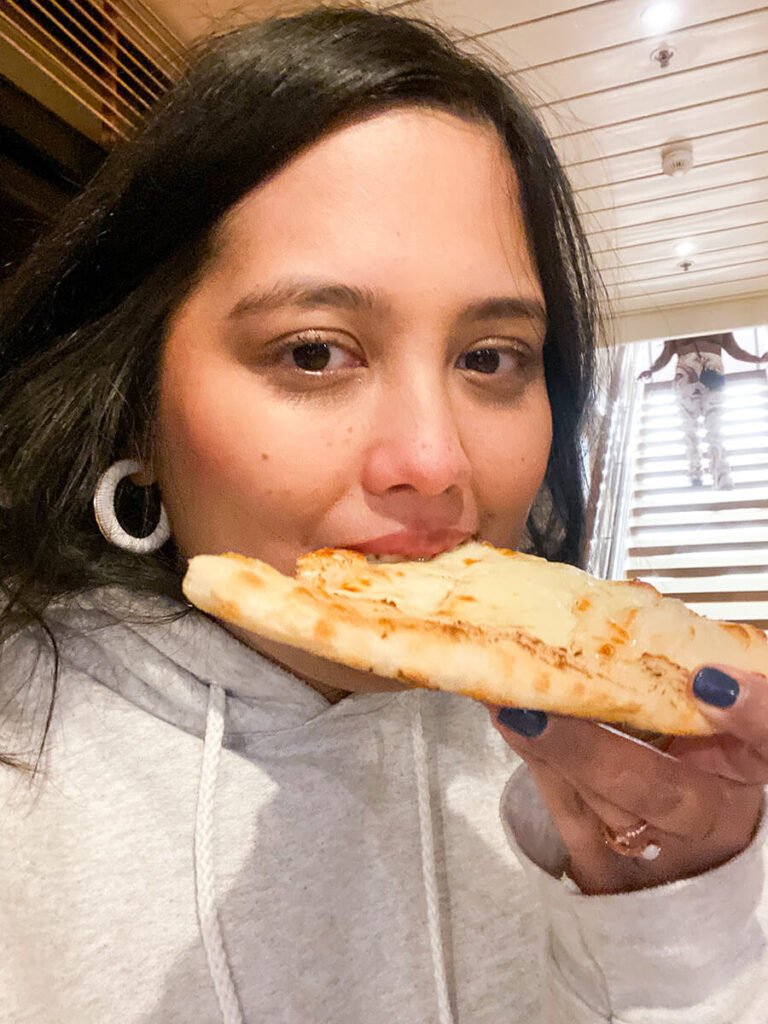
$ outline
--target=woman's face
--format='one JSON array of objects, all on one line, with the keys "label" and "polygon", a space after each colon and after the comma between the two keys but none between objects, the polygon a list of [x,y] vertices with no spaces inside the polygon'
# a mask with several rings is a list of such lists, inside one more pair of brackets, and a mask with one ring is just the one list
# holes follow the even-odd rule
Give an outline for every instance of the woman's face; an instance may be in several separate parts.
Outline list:
[{"label": "woman's face", "polygon": [[513,169],[494,131],[440,112],[403,108],[339,129],[305,151],[231,210],[219,233],[217,250],[207,271],[170,321],[161,370],[156,472],[177,544],[185,555],[234,551],[263,559],[289,573],[299,555],[321,547],[353,547],[365,552],[428,557],[476,534],[499,545],[516,546],[544,474],[551,442],[551,421],[542,360],[545,318],[541,288],[528,250]]}]

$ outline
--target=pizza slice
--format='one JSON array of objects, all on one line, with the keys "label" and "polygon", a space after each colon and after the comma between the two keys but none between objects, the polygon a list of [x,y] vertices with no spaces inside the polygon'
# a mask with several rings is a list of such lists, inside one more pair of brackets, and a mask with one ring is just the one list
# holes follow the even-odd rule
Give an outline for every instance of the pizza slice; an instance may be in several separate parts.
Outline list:
[{"label": "pizza slice", "polygon": [[585,717],[665,734],[709,734],[711,728],[687,690],[690,671],[705,663],[721,663],[768,674],[768,636],[752,626],[713,621],[691,612],[680,600],[664,597],[647,583],[599,580],[576,568],[472,541],[427,561],[390,561],[370,559],[354,551],[325,549],[300,558],[295,577],[287,577],[263,562],[234,554],[192,557],[182,588],[189,601],[212,615],[264,637],[349,666],[411,685],[460,693],[488,702]]}]

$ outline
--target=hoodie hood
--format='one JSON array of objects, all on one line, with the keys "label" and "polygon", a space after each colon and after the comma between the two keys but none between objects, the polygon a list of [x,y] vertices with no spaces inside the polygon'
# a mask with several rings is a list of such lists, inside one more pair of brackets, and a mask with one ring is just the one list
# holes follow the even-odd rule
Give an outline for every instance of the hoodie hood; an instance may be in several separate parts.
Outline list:
[{"label": "hoodie hood", "polygon": [[[115,589],[90,593],[57,608],[48,618],[60,642],[62,662],[99,681],[136,707],[203,740],[194,830],[195,899],[200,933],[223,1024],[242,1024],[243,1016],[223,938],[217,909],[214,841],[218,773],[223,748],[238,749],[237,734],[273,734],[302,727],[324,715],[336,717],[375,710],[403,695],[395,693],[352,695],[334,706],[305,683],[248,647],[200,612],[160,597],[136,595]],[[417,805],[429,944],[439,1024],[452,1024],[443,944],[426,742],[421,707],[421,693],[411,702],[410,721],[415,799]]]},{"label": "hoodie hood", "polygon": [[220,687],[227,695],[227,737],[235,738],[238,733],[272,733],[300,727],[322,715],[350,713],[361,700],[369,711],[393,698],[393,693],[353,695],[334,706],[299,678],[239,641],[211,618],[191,607],[155,595],[137,595],[115,588],[91,592],[54,609],[49,617],[61,642],[61,657],[78,669],[94,676],[139,708],[200,738],[204,737],[210,686]]}]

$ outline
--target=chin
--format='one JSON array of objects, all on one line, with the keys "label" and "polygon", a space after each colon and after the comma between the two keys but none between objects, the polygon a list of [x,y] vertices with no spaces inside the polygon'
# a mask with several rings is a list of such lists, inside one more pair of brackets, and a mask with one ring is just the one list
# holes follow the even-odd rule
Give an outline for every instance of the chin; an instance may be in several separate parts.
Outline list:
[{"label": "chin", "polygon": [[326,696],[329,689],[337,694],[336,699],[349,693],[399,692],[409,688],[398,681],[356,669],[316,656],[292,646],[271,641],[233,625],[222,624],[230,633],[247,646],[261,654],[298,678],[312,688]]}]

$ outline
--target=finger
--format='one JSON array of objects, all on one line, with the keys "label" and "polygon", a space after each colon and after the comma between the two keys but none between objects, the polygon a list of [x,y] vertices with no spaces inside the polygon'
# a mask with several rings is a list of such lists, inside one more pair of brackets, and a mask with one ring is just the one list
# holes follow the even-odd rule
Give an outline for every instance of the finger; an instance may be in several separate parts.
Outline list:
[{"label": "finger", "polygon": [[[579,793],[582,803],[592,811],[599,821],[605,824],[615,833],[623,833],[635,828],[642,823],[642,819],[628,811],[611,803],[600,795],[585,787]],[[655,833],[660,831],[654,828]]]},{"label": "finger", "polygon": [[705,737],[675,737],[667,751],[685,764],[735,782],[748,785],[766,785],[768,781],[768,759],[736,737],[723,733]]},{"label": "finger", "polygon": [[[602,831],[603,819],[595,813],[580,793],[552,768],[532,757],[528,762],[528,769],[556,826],[569,856],[567,872],[584,894],[597,894],[612,893],[640,888],[664,880],[664,859],[651,861],[640,858],[619,856],[605,841]],[[606,823],[622,832],[624,819],[616,816],[623,812],[613,809]]]},{"label": "finger", "polygon": [[748,672],[724,665],[706,665],[698,669],[691,677],[691,691],[701,710],[711,722],[717,731],[739,738],[762,757],[768,758],[768,677],[757,673]]},{"label": "finger", "polygon": [[524,757],[531,754],[557,770],[578,790],[587,789],[638,819],[645,820],[665,832],[701,840],[711,833],[717,820],[725,782],[718,777],[687,766],[674,758],[632,738],[584,720],[554,716],[542,716],[538,711],[521,715],[513,709],[502,709],[497,718],[497,727],[511,747]]},{"label": "finger", "polygon": [[[583,836],[586,844],[592,843],[596,836],[595,827],[598,831],[603,823],[617,833],[624,832],[638,824],[637,816],[612,804],[584,786],[578,791],[564,776],[534,754],[530,743],[526,747],[521,753],[527,764],[530,773],[538,784],[550,812],[559,823],[572,820],[571,826],[567,828],[570,847],[579,846],[576,836]],[[529,738],[540,728],[542,719],[546,720],[547,716],[539,712],[517,710],[517,717],[521,727],[528,731]],[[594,814],[588,815],[590,809]]]},{"label": "finger", "polygon": [[605,846],[600,831],[600,820],[584,801],[580,794],[553,769],[544,762],[531,758],[528,762],[528,769],[553,820],[571,858],[577,862],[599,858],[607,866],[612,860],[610,852]]},{"label": "finger", "polygon": [[[750,843],[760,819],[760,812],[763,802],[763,787],[729,784],[724,787],[719,823],[705,842],[691,841],[687,838],[669,834],[654,826],[642,827],[647,823],[632,818],[620,808],[614,807],[598,795],[584,788],[579,794],[582,800],[613,833],[614,840],[606,836],[606,842],[620,856],[642,861],[652,876],[669,879],[670,866],[675,874],[682,868],[683,874],[690,874],[723,863]],[[615,840],[622,836],[630,847],[616,847]]]}]

